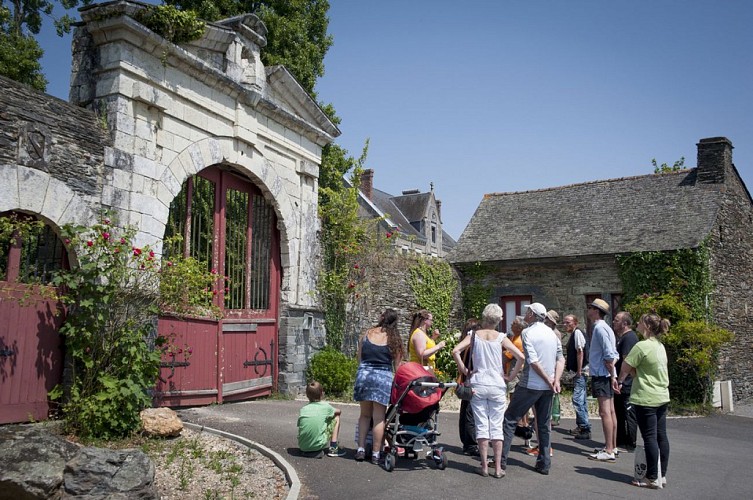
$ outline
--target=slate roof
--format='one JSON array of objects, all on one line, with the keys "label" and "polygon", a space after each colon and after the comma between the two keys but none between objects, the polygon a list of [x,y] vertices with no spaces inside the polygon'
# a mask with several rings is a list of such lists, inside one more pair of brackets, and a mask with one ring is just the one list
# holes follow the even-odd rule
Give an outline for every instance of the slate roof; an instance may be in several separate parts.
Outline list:
[{"label": "slate roof", "polygon": [[[426,243],[426,237],[413,226],[411,222],[420,222],[431,199],[429,193],[420,193],[396,197],[373,187],[370,203],[377,208],[379,216],[386,214],[391,222],[407,237],[413,237],[421,243]],[[442,247],[445,252],[449,252],[456,245],[456,241],[446,232],[442,229]],[[359,191],[360,197],[364,200],[367,200],[363,193]]]},{"label": "slate roof", "polygon": [[721,199],[720,184],[695,184],[696,168],[677,172],[597,181],[534,191],[486,194],[448,259],[454,263],[569,257],[642,251],[657,251],[697,247],[709,233],[715,222]]}]

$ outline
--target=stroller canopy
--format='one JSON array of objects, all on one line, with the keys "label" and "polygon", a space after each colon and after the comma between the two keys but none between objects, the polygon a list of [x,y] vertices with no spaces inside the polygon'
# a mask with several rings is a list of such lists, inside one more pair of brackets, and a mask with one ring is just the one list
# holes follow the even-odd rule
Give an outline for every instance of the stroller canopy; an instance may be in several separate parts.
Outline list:
[{"label": "stroller canopy", "polygon": [[402,412],[411,413],[417,413],[430,406],[434,405],[440,401],[443,395],[443,390],[438,387],[426,387],[418,386],[410,387],[411,382],[430,382],[437,383],[438,381],[435,376],[424,368],[421,364],[414,362],[408,362],[399,366],[395,374],[390,400],[391,404],[396,405]]}]

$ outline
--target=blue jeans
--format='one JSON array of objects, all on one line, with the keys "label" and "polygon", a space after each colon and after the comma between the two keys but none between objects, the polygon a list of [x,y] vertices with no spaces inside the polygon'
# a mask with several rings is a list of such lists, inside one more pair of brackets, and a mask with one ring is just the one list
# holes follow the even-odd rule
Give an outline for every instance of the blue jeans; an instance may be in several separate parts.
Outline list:
[{"label": "blue jeans", "polygon": [[507,458],[510,451],[515,428],[519,420],[527,413],[530,408],[534,407],[536,414],[537,435],[539,451],[536,462],[536,468],[548,471],[551,465],[550,450],[550,422],[553,394],[553,390],[534,390],[517,385],[504,416],[504,440],[502,458],[502,468],[506,469]]},{"label": "blue jeans", "polygon": [[587,403],[587,377],[584,375],[578,376],[576,375],[573,380],[574,382],[574,386],[572,398],[573,407],[576,414],[576,424],[580,429],[591,432],[591,426],[589,421],[589,417]]},{"label": "blue jeans", "polygon": [[666,431],[666,416],[668,407],[668,403],[658,407],[650,407],[637,405],[633,405],[636,415],[640,431],[643,438],[647,464],[646,478],[650,480],[656,480],[658,477],[658,469],[657,465],[660,457],[661,459],[661,469],[662,477],[666,477],[670,450],[669,442]]}]

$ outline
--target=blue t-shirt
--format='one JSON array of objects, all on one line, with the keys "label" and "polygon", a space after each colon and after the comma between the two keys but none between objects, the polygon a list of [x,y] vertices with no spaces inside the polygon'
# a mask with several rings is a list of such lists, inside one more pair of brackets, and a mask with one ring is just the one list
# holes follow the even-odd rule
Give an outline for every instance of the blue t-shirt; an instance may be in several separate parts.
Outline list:
[{"label": "blue t-shirt", "polygon": [[607,370],[604,362],[611,360],[616,361],[619,357],[616,347],[616,341],[614,332],[604,320],[600,319],[594,324],[589,355],[590,375],[597,377],[609,377],[614,375]]}]

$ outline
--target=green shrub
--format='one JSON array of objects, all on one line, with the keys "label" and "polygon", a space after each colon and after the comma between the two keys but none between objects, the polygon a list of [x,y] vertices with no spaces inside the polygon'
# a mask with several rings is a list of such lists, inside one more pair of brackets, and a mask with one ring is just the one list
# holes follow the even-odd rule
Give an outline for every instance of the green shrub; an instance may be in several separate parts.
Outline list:
[{"label": "green shrub", "polygon": [[326,394],[334,396],[341,396],[352,390],[354,384],[356,371],[358,364],[356,360],[331,347],[326,347],[312,357],[307,373],[309,380],[315,380],[321,383]]},{"label": "green shrub", "polygon": [[670,391],[672,397],[680,403],[698,403],[705,404],[709,402],[718,365],[718,358],[721,346],[733,339],[733,333],[702,321],[682,321],[671,327],[669,332],[662,339],[667,349],[669,365]]},{"label": "green shrub", "polygon": [[684,303],[678,295],[668,293],[660,295],[641,295],[625,306],[637,323],[642,314],[655,313],[671,322],[670,330],[662,339],[667,351],[670,383],[670,392],[673,402],[682,405],[706,405],[709,401],[718,365],[718,355],[723,344],[732,340],[733,333],[703,321],[693,321],[690,306]]},{"label": "green shrub", "polygon": [[457,377],[457,365],[452,356],[452,349],[456,346],[459,341],[459,332],[453,332],[451,333],[446,333],[441,335],[438,341],[445,341],[446,345],[436,355],[436,368],[435,373],[439,381],[454,381]]}]

